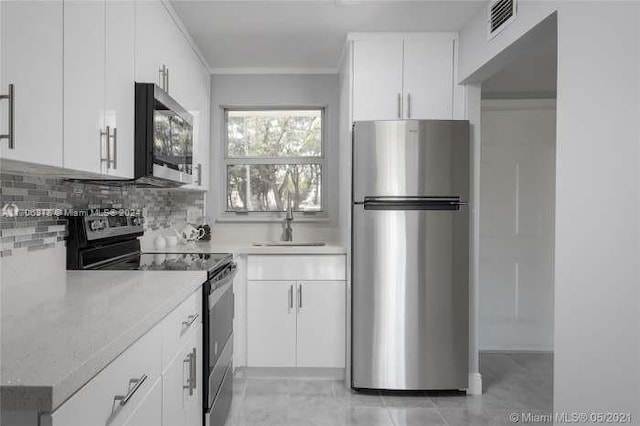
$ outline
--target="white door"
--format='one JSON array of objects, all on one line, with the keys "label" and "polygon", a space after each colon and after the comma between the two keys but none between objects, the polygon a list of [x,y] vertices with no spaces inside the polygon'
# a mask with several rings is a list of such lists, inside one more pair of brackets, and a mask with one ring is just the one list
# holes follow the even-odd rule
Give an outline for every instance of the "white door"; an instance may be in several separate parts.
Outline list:
[{"label": "white door", "polygon": [[454,64],[454,45],[455,35],[448,33],[432,33],[423,35],[409,36],[404,41],[404,118],[411,119],[453,119],[453,86]]},{"label": "white door", "polygon": [[162,424],[162,382],[159,378],[149,393],[144,399],[136,408],[134,413],[124,422],[123,426],[157,426]]},{"label": "white door", "polygon": [[[62,114],[63,86],[63,13],[62,1],[37,2],[31,1],[0,2],[1,28],[0,93],[7,94],[9,84],[14,84],[14,149],[9,149],[7,139],[0,140],[0,153],[2,158],[12,159],[54,166],[62,166],[63,161],[62,132],[63,118]],[[8,134],[8,100],[0,100],[0,134]]]},{"label": "white door", "polygon": [[297,367],[318,367],[345,368],[346,302],[346,292],[345,281],[306,281],[298,282],[297,295]]},{"label": "white door", "polygon": [[104,121],[105,87],[105,1],[95,1],[65,0],[64,7],[64,168],[96,173],[106,173],[108,165],[106,161],[108,137]]},{"label": "white door", "polygon": [[480,348],[488,350],[553,350],[553,305],[555,174],[555,150],[556,112],[552,105],[544,108],[534,104],[530,109],[525,101],[488,101],[499,105],[491,110],[482,107],[482,147],[480,177],[480,236],[479,251],[480,257],[479,328]]},{"label": "white door", "polygon": [[247,365],[251,367],[296,367],[296,332],[295,281],[249,281],[248,283],[247,308],[247,333],[248,354]]},{"label": "white door", "polygon": [[135,97],[134,90],[135,68],[135,26],[136,6],[134,0],[124,0],[120,1],[106,1],[106,42],[105,125],[110,127],[112,135],[110,143],[111,154],[115,161],[107,171],[109,175],[126,178],[133,178],[134,168],[134,111]]},{"label": "white door", "polygon": [[398,119],[402,117],[402,96],[403,38],[398,36],[391,36],[387,37],[377,37],[370,39],[354,41],[353,54],[353,121],[364,120],[383,120]]}]

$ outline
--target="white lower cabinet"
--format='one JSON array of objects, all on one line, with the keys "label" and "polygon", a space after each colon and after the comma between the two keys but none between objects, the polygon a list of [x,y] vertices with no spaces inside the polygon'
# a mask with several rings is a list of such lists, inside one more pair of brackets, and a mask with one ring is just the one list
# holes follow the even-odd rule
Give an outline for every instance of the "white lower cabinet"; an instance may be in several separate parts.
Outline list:
[{"label": "white lower cabinet", "polygon": [[[131,346],[55,411],[51,414],[51,426],[79,426],[98,425],[121,426],[202,426],[203,389],[202,356],[202,326],[199,307],[203,293],[199,290]],[[165,365],[164,356],[168,347],[174,349]]]},{"label": "white lower cabinet", "polygon": [[296,315],[293,292],[296,285],[296,281],[249,281],[247,306],[248,318],[248,365],[264,367],[288,367],[296,365]]},{"label": "white lower cabinet", "polygon": [[247,308],[247,366],[252,367],[297,367],[320,368],[345,368],[346,310],[345,260],[343,255],[314,255],[284,256],[272,255],[268,256],[248,256]]},{"label": "white lower cabinet", "polygon": [[[124,352],[52,414],[52,426],[80,426],[109,424],[110,426],[123,425],[136,411],[153,389],[155,384],[161,379],[161,359],[159,355],[162,345],[161,333],[158,327],[155,327],[146,334]],[[155,410],[161,413],[161,404],[157,404]],[[151,410],[150,406],[144,410]]]},{"label": "white lower cabinet", "polygon": [[175,356],[170,362],[163,374],[162,383],[163,390],[162,395],[162,424],[168,426],[192,426],[200,425],[202,420],[202,363],[201,344],[202,326],[199,326],[192,334],[187,343]]},{"label": "white lower cabinet", "polygon": [[306,281],[298,283],[297,300],[298,304],[297,323],[297,359],[296,366],[301,367],[322,367],[341,368],[345,366],[345,339],[346,317],[346,290],[344,281]]}]

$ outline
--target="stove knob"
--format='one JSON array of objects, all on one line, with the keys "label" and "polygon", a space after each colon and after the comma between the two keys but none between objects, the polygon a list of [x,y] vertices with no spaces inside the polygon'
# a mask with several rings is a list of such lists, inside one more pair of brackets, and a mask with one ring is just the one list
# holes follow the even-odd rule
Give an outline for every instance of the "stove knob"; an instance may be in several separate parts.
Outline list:
[{"label": "stove knob", "polygon": [[135,226],[140,226],[142,223],[142,219],[139,217],[133,217],[132,220],[132,225]]},{"label": "stove knob", "polygon": [[97,220],[93,220],[90,225],[91,230],[96,231],[104,229],[106,227],[106,223],[104,220],[100,219],[95,219]]}]

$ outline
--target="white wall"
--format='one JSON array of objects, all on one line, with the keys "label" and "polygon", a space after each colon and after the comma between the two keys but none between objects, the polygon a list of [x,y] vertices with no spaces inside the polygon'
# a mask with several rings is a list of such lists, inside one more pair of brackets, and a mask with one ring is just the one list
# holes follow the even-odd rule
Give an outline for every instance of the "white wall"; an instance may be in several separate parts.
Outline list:
[{"label": "white wall", "polygon": [[558,65],[555,250],[554,409],[559,412],[630,411],[636,424],[640,418],[640,122],[640,2],[541,2],[524,0],[519,2],[518,19],[494,39],[487,41],[484,10],[460,32],[460,77],[468,82],[482,80],[500,67],[494,60],[502,61],[506,56],[501,52],[552,12],[557,11],[558,39]]},{"label": "white wall", "polygon": [[207,202],[207,215],[218,222],[212,226],[212,239],[219,241],[234,241],[249,242],[281,239],[282,227],[281,222],[222,222],[219,214],[224,208],[225,197],[224,190],[225,172],[223,162],[224,151],[223,107],[287,106],[322,106],[326,108],[325,124],[327,131],[325,145],[327,159],[327,169],[323,171],[323,184],[328,185],[328,220],[311,223],[301,221],[299,217],[293,220],[294,240],[300,241],[309,240],[338,241],[338,228],[338,77],[335,73],[326,75],[213,75],[211,82],[211,175],[210,190]]},{"label": "white wall", "polygon": [[549,351],[553,349],[553,278],[555,182],[555,147],[556,113],[554,100],[525,99],[521,100],[485,100],[482,104],[482,146],[480,176],[479,319],[479,350],[536,350]]}]

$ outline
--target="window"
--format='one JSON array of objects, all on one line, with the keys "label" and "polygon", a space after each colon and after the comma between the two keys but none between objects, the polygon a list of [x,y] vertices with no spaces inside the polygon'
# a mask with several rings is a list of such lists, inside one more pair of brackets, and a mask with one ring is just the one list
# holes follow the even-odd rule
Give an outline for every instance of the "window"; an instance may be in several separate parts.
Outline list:
[{"label": "window", "polygon": [[320,108],[310,109],[229,109],[225,110],[226,144],[225,166],[226,170],[226,210],[232,212],[281,212],[286,209],[288,196],[290,193],[293,210],[312,214],[323,211],[323,167],[325,163],[323,145],[324,110]]}]

